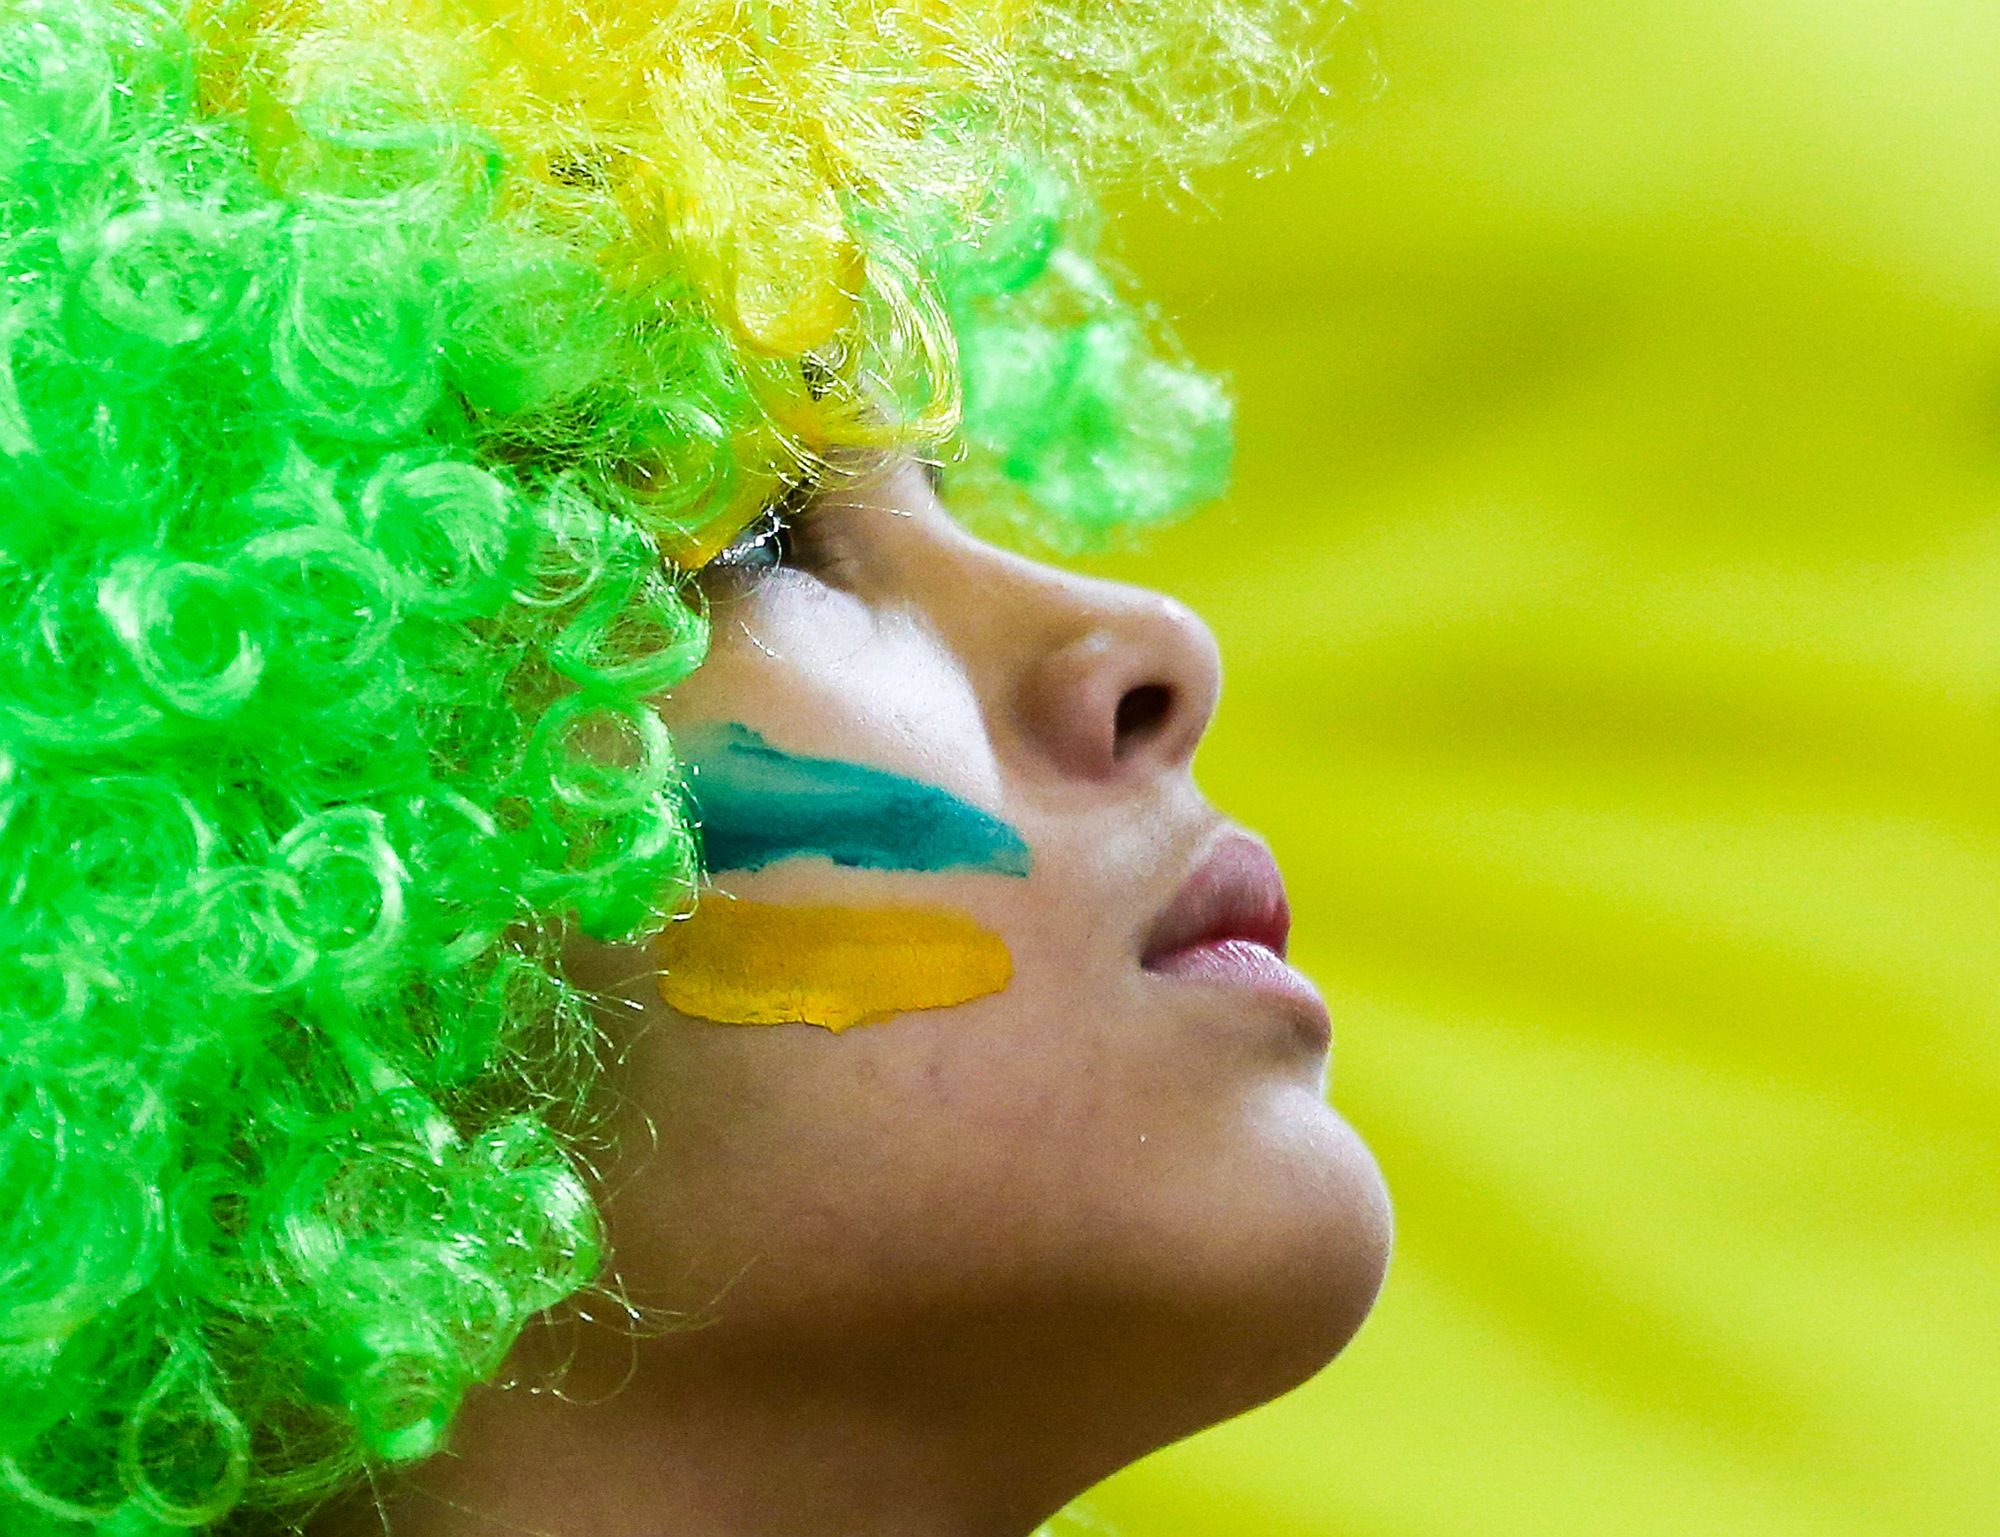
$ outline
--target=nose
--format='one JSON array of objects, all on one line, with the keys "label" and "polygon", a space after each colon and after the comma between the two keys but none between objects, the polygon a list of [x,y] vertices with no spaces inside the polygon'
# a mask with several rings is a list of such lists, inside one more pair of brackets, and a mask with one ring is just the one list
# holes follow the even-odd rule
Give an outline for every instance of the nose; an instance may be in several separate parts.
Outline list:
[{"label": "nose", "polygon": [[1220,653],[1210,628],[1185,605],[1155,592],[1040,569],[1041,606],[1029,627],[1029,649],[1019,657],[1013,708],[1022,739],[1063,775],[1107,784],[1185,768],[1213,715],[1220,690]]}]

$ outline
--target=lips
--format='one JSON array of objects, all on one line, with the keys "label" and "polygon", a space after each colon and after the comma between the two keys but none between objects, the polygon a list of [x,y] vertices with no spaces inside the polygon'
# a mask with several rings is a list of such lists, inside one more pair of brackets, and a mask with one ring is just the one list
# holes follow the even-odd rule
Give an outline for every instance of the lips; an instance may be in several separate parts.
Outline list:
[{"label": "lips", "polygon": [[1188,880],[1156,922],[1141,952],[1141,966],[1150,971],[1174,970],[1193,952],[1225,946],[1235,941],[1262,947],[1281,959],[1285,956],[1291,921],[1284,886],[1273,857],[1260,841],[1240,832],[1227,836]]},{"label": "lips", "polygon": [[1290,924],[1289,904],[1274,859],[1260,841],[1240,831],[1226,835],[1172,899],[1147,936],[1139,961],[1144,971],[1171,986],[1222,991],[1239,999],[1260,1000],[1291,1021],[1293,1039],[1308,1048],[1308,1059],[1323,1071],[1332,1031],[1328,1008],[1311,981],[1285,960]]}]

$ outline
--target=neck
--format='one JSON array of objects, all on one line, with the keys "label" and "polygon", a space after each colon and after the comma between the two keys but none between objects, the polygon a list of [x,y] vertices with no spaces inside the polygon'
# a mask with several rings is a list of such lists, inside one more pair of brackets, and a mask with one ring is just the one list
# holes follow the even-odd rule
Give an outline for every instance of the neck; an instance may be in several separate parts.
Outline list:
[{"label": "neck", "polygon": [[882,1359],[807,1360],[792,1352],[780,1360],[717,1350],[699,1332],[629,1344],[564,1369],[560,1395],[521,1388],[475,1390],[454,1429],[451,1447],[379,1499],[327,1512],[314,1537],[637,1537],[1021,1537],[1063,1505],[1152,1443],[1113,1447],[1078,1425],[1074,1403],[1045,1383],[1004,1383],[916,1349],[890,1369]]}]

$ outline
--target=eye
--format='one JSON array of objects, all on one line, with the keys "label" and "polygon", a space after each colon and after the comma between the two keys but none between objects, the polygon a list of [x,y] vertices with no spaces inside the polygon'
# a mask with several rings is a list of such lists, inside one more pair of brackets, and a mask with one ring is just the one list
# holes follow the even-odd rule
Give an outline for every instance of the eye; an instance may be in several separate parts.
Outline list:
[{"label": "eye", "polygon": [[738,576],[757,576],[794,564],[796,556],[791,522],[779,506],[771,506],[746,527],[733,542],[701,568],[704,573]]},{"label": "eye", "polygon": [[810,553],[806,526],[812,515],[812,504],[820,489],[817,475],[809,475],[789,484],[735,539],[700,568],[700,576],[739,584],[753,582],[779,570],[799,565],[802,546]]}]

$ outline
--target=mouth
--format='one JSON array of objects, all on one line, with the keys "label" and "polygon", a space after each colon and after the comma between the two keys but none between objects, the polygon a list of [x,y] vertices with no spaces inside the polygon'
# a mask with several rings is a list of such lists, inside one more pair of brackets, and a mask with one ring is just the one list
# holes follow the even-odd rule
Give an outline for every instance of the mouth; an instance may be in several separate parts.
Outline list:
[{"label": "mouth", "polygon": [[1241,832],[1228,835],[1186,882],[1156,922],[1142,950],[1141,965],[1148,970],[1166,970],[1174,958],[1190,950],[1241,941],[1263,947],[1282,959],[1285,955],[1291,923],[1288,901],[1275,860],[1261,842]]},{"label": "mouth", "polygon": [[1260,840],[1239,831],[1225,836],[1181,888],[1150,929],[1139,958],[1143,971],[1185,981],[1247,989],[1288,1005],[1310,1043],[1323,1050],[1330,1041],[1331,1028],[1325,1004],[1312,984],[1285,960],[1292,918],[1283,883],[1273,856]]}]

